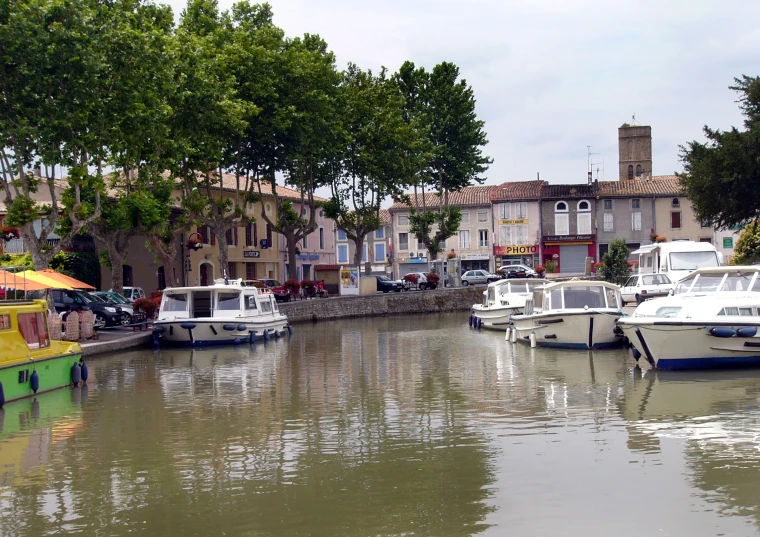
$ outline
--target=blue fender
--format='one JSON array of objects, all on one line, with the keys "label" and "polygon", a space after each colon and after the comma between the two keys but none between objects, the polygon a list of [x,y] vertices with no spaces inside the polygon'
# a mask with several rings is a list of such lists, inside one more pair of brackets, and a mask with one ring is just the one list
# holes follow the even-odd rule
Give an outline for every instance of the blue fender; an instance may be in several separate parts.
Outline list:
[{"label": "blue fender", "polygon": [[2,408],[3,407],[5,403],[5,399],[3,385],[1,381],[0,383],[0,408]]},{"label": "blue fender", "polygon": [[709,330],[709,332],[712,336],[722,338],[729,338],[733,336],[734,332],[732,328],[726,327],[714,327]]},{"label": "blue fender", "polygon": [[75,386],[79,384],[82,380],[81,373],[81,366],[75,362],[71,367],[70,378],[71,376],[71,381]]},{"label": "blue fender", "polygon": [[238,324],[237,327],[237,331],[241,331],[241,332],[246,330],[246,328],[247,328],[245,324]]},{"label": "blue fender", "polygon": [[222,328],[227,331],[234,331],[236,328],[237,327],[233,324],[226,324],[222,325]]},{"label": "blue fender", "polygon": [[256,340],[256,331],[251,331],[249,335],[249,343],[253,344]]},{"label": "blue fender", "polygon": [[264,329],[264,340],[265,342],[269,342],[271,337],[269,331],[266,329]]},{"label": "blue fender", "polygon": [[84,381],[85,384],[89,377],[88,368],[87,364],[82,360],[81,363],[81,376],[83,383]]},{"label": "blue fender", "polygon": [[37,370],[34,370],[30,378],[30,386],[33,392],[35,393],[38,391],[39,387],[39,377],[36,371]]},{"label": "blue fender", "polygon": [[757,327],[741,327],[736,330],[736,335],[739,337],[754,337],[757,333]]},{"label": "blue fender", "polygon": [[292,326],[290,325],[288,325],[287,328],[289,335],[293,335],[294,331]]},{"label": "blue fender", "polygon": [[186,329],[193,329],[197,326],[195,325],[197,324],[193,323],[185,322],[187,323],[182,323],[180,324],[181,328]]}]

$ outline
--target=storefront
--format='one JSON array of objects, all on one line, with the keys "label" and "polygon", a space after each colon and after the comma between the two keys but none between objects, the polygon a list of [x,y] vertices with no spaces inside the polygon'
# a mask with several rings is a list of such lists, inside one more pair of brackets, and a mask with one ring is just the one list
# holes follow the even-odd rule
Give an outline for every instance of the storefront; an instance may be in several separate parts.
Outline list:
[{"label": "storefront", "polygon": [[393,275],[394,279],[400,279],[405,275],[412,272],[429,272],[428,258],[424,257],[417,257],[411,258],[401,258],[399,261],[399,274]]},{"label": "storefront", "polygon": [[490,255],[477,253],[478,254],[463,254],[461,257],[461,272],[463,273],[470,270],[482,270],[491,271],[490,262]]},{"label": "storefront", "polygon": [[516,264],[522,264],[527,266],[533,268],[539,265],[539,244],[524,244],[521,245],[494,246],[495,264],[496,269],[502,266]]},{"label": "storefront", "polygon": [[542,252],[543,266],[549,261],[553,261],[557,263],[557,272],[565,273],[582,274],[586,272],[586,258],[590,256],[592,265],[595,260],[596,250],[596,243],[594,235],[574,235],[570,236],[542,236]]}]

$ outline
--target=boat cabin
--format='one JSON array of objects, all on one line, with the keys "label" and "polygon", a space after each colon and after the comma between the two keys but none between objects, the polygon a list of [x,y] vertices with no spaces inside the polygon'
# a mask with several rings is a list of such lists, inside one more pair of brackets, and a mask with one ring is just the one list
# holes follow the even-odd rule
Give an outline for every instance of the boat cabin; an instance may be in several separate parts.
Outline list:
[{"label": "boat cabin", "polygon": [[535,289],[546,285],[547,280],[530,278],[532,279],[505,279],[490,283],[484,293],[483,306],[506,305],[510,305],[510,297],[507,295],[513,295],[513,299],[518,295],[531,296]]},{"label": "boat cabin", "polygon": [[674,294],[678,295],[685,294],[703,294],[749,292],[760,292],[760,279],[758,275],[760,271],[760,266],[727,266],[723,267],[699,269],[680,281],[675,287]]},{"label": "boat cabin", "polygon": [[164,290],[159,312],[159,320],[180,319],[256,317],[260,315],[278,314],[279,310],[274,295],[270,289],[244,285],[241,279],[231,280],[227,284],[222,278],[213,285],[201,287],[168,288]]},{"label": "boat cabin", "polygon": [[617,310],[621,308],[621,298],[618,286],[607,282],[579,280],[551,283],[533,291],[533,300],[526,304],[525,315],[538,311],[549,311],[587,309],[613,309]]}]

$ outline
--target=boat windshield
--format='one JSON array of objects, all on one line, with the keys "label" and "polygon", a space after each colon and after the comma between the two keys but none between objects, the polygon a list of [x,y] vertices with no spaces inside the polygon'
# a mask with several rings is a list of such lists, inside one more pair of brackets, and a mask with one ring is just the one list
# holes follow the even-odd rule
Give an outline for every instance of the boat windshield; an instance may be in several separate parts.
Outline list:
[{"label": "boat windshield", "polygon": [[604,292],[605,287],[599,286],[575,286],[571,287],[564,287],[564,309],[581,309],[587,306],[590,308],[606,308]]},{"label": "boat windshield", "polygon": [[699,274],[691,287],[690,292],[715,292],[717,291],[724,276],[724,274]]},{"label": "boat windshield", "polygon": [[672,252],[669,256],[671,270],[695,270],[699,268],[715,267],[719,266],[717,255],[715,251],[705,251],[701,252]]},{"label": "boat windshield", "polygon": [[726,279],[720,289],[721,292],[740,291],[749,291],[752,278],[755,274],[755,272],[729,272]]},{"label": "boat windshield", "polygon": [[543,281],[537,281],[528,279],[525,283],[527,287],[527,292],[531,292],[531,293],[536,289],[542,287],[547,282]]},{"label": "boat windshield", "polygon": [[217,311],[240,311],[240,293],[222,292],[218,294],[217,303]]},{"label": "boat windshield", "polygon": [[167,294],[164,298],[164,302],[163,311],[168,312],[186,312],[187,310],[188,299],[186,294]]}]

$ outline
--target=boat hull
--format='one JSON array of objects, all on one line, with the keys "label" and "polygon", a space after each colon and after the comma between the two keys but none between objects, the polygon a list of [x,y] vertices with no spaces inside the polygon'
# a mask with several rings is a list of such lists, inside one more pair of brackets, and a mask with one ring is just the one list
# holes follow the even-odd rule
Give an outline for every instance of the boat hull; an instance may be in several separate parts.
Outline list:
[{"label": "boat hull", "polygon": [[482,328],[505,331],[508,327],[510,323],[511,316],[522,312],[524,307],[486,307],[481,305],[477,305],[472,307],[472,316],[479,321]]},{"label": "boat hull", "polygon": [[154,327],[154,334],[162,345],[199,346],[233,344],[244,342],[254,342],[279,337],[289,332],[289,327],[287,319],[284,315],[264,321],[259,320],[255,321],[240,319],[192,319],[156,321]]},{"label": "boat hull", "polygon": [[[760,367],[760,324],[738,323],[674,322],[648,321],[642,319],[626,319],[618,324],[633,346],[639,363],[663,370],[729,368]],[[742,337],[735,335],[728,337],[717,337],[709,332],[713,328],[729,329],[734,332],[740,327],[757,328],[757,334],[752,337]]]},{"label": "boat hull", "polygon": [[[75,352],[39,359],[13,363],[0,367],[0,381],[2,385],[6,404],[10,402],[68,386],[72,384],[72,366],[81,359],[81,352]],[[36,372],[39,383],[39,387],[36,392],[32,388],[32,372]]]},{"label": "boat hull", "polygon": [[512,327],[517,330],[517,340],[529,344],[530,333],[535,332],[537,345],[543,347],[587,349],[597,349],[613,347],[621,345],[623,339],[615,333],[615,323],[619,316],[612,313],[594,312],[586,312],[572,314],[562,313],[542,314],[513,317]]}]

